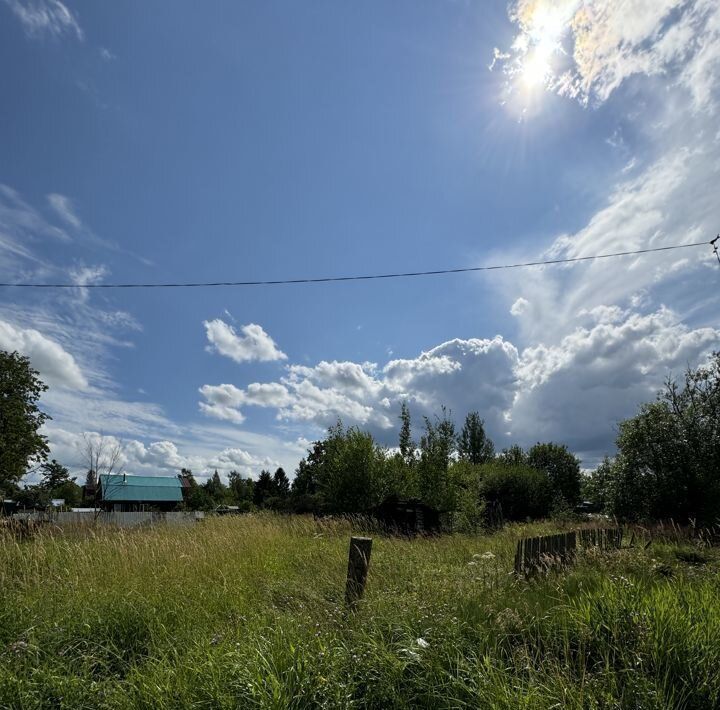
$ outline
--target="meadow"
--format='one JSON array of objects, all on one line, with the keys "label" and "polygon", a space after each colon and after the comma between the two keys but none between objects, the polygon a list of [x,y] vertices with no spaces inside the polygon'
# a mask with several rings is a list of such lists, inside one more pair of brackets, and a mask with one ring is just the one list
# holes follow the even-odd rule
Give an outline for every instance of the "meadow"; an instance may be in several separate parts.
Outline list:
[{"label": "meadow", "polygon": [[517,525],[487,536],[451,535],[410,540],[367,531],[374,540],[366,595],[355,613],[345,611],[344,597],[349,537],[363,525],[298,516],[254,515],[210,519],[189,528],[47,530],[24,542],[6,535],[0,539],[0,708],[477,708],[720,708],[720,561],[714,548],[696,548],[688,543],[641,545],[608,553],[580,553],[573,567],[525,582],[511,575],[516,541],[521,536],[558,531],[557,524]]}]

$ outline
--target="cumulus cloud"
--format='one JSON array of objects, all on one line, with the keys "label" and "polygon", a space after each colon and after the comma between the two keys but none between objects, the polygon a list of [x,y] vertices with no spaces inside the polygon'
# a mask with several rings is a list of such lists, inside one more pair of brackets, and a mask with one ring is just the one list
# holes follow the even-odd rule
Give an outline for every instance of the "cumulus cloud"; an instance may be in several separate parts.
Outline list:
[{"label": "cumulus cloud", "polygon": [[88,383],[80,368],[72,355],[56,342],[48,338],[35,329],[17,327],[8,322],[0,320],[0,349],[8,351],[17,351],[29,358],[34,368],[38,370],[42,379],[48,384],[64,387],[83,389],[88,388]]},{"label": "cumulus cloud", "polygon": [[500,436],[514,396],[518,353],[514,346],[498,336],[490,340],[473,339],[448,341],[413,358],[391,360],[381,368],[373,363],[322,361],[313,367],[290,364],[280,382],[250,384],[245,390],[229,385],[206,385],[199,389],[204,399],[199,405],[204,413],[220,419],[230,419],[245,406],[273,407],[279,420],[308,423],[324,428],[340,418],[347,424],[366,427],[387,443],[393,440],[401,400],[411,402],[416,415],[432,416],[443,402],[461,414],[476,409],[482,410],[489,428]]},{"label": "cumulus cloud", "polygon": [[61,37],[67,34],[73,35],[81,42],[84,38],[84,34],[74,14],[59,0],[4,0],[8,6],[20,21],[28,35],[32,37],[52,36]]},{"label": "cumulus cloud", "polygon": [[241,363],[251,361],[274,361],[287,359],[286,355],[280,351],[274,341],[263,329],[260,325],[254,324],[243,325],[240,329],[241,335],[237,334],[234,328],[221,319],[215,319],[203,322],[210,345],[206,348],[210,352],[215,352],[230,358],[236,362]]},{"label": "cumulus cloud", "polygon": [[278,419],[327,427],[339,417],[347,424],[367,428],[385,445],[395,443],[400,402],[407,400],[417,424],[421,416],[433,416],[444,403],[460,420],[468,411],[479,411],[491,436],[501,448],[515,441],[527,446],[538,440],[564,441],[585,457],[586,464],[594,464],[605,452],[611,452],[615,424],[633,414],[639,403],[652,398],[671,370],[678,374],[688,363],[697,364],[720,345],[720,330],[711,327],[689,328],[676,313],[665,307],[644,315],[614,306],[599,305],[578,315],[578,324],[558,341],[533,344],[521,352],[503,337],[448,341],[413,358],[389,361],[381,368],[372,363],[322,362],[313,367],[290,365],[280,382],[250,385],[246,390],[230,385],[204,386],[199,390],[205,399],[200,406],[205,413],[223,420],[243,415],[240,408],[255,406],[274,408]]},{"label": "cumulus cloud", "polygon": [[612,453],[612,440],[617,422],[634,414],[639,403],[652,399],[669,373],[680,374],[687,365],[702,362],[709,353],[720,346],[720,330],[709,327],[691,329],[680,321],[677,314],[665,307],[646,315],[622,312],[609,308],[595,312],[596,322],[589,327],[577,327],[556,345],[535,345],[524,350],[518,367],[518,391],[512,410],[512,432],[522,439],[553,440],[566,442],[577,452],[594,459],[605,453]]}]

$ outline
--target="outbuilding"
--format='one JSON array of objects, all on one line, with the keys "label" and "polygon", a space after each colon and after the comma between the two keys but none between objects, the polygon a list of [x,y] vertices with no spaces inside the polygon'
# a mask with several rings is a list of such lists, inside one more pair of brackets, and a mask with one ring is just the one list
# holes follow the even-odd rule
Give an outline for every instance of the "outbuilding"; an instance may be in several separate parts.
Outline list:
[{"label": "outbuilding", "polygon": [[161,476],[114,474],[100,474],[98,482],[98,502],[101,509],[117,512],[131,512],[152,510],[163,511],[172,511],[183,501],[181,481],[175,476]]},{"label": "outbuilding", "polygon": [[378,506],[372,511],[375,518],[379,520],[384,526],[393,531],[408,535],[440,532],[440,513],[437,509],[427,505],[418,499],[402,499],[396,496],[389,496]]}]

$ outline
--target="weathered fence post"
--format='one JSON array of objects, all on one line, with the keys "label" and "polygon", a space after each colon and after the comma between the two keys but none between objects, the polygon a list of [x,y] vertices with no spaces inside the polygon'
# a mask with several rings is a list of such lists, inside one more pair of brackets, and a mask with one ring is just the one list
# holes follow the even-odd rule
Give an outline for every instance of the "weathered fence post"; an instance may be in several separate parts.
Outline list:
[{"label": "weathered fence post", "polygon": [[367,578],[372,545],[372,538],[362,537],[351,537],[350,543],[345,601],[348,607],[354,608],[363,595]]}]

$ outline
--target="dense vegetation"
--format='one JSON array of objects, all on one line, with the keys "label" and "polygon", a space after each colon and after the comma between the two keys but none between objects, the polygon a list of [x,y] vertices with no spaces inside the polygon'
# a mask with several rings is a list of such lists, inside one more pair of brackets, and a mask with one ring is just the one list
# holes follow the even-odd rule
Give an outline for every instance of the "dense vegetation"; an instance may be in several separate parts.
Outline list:
[{"label": "dense vegetation", "polygon": [[509,576],[516,537],[551,529],[546,526],[511,526],[490,537],[458,535],[416,539],[386,538],[369,529],[374,540],[367,591],[357,614],[346,614],[343,601],[350,521],[267,514],[209,519],[193,527],[126,531],[102,529],[45,534],[17,545],[12,539],[0,540],[0,708],[37,708],[300,708],[682,708],[702,710],[720,705],[720,569],[716,550],[657,543],[603,555],[589,553],[567,572],[526,583]]},{"label": "dense vegetation", "polygon": [[678,521],[693,521],[697,524],[714,524],[720,517],[720,353],[716,353],[707,366],[687,370],[681,384],[669,378],[655,402],[642,405],[637,416],[620,423],[617,441],[618,455],[612,460],[606,459],[590,477],[586,485],[586,494],[604,510],[624,520],[646,520],[673,518]]}]

